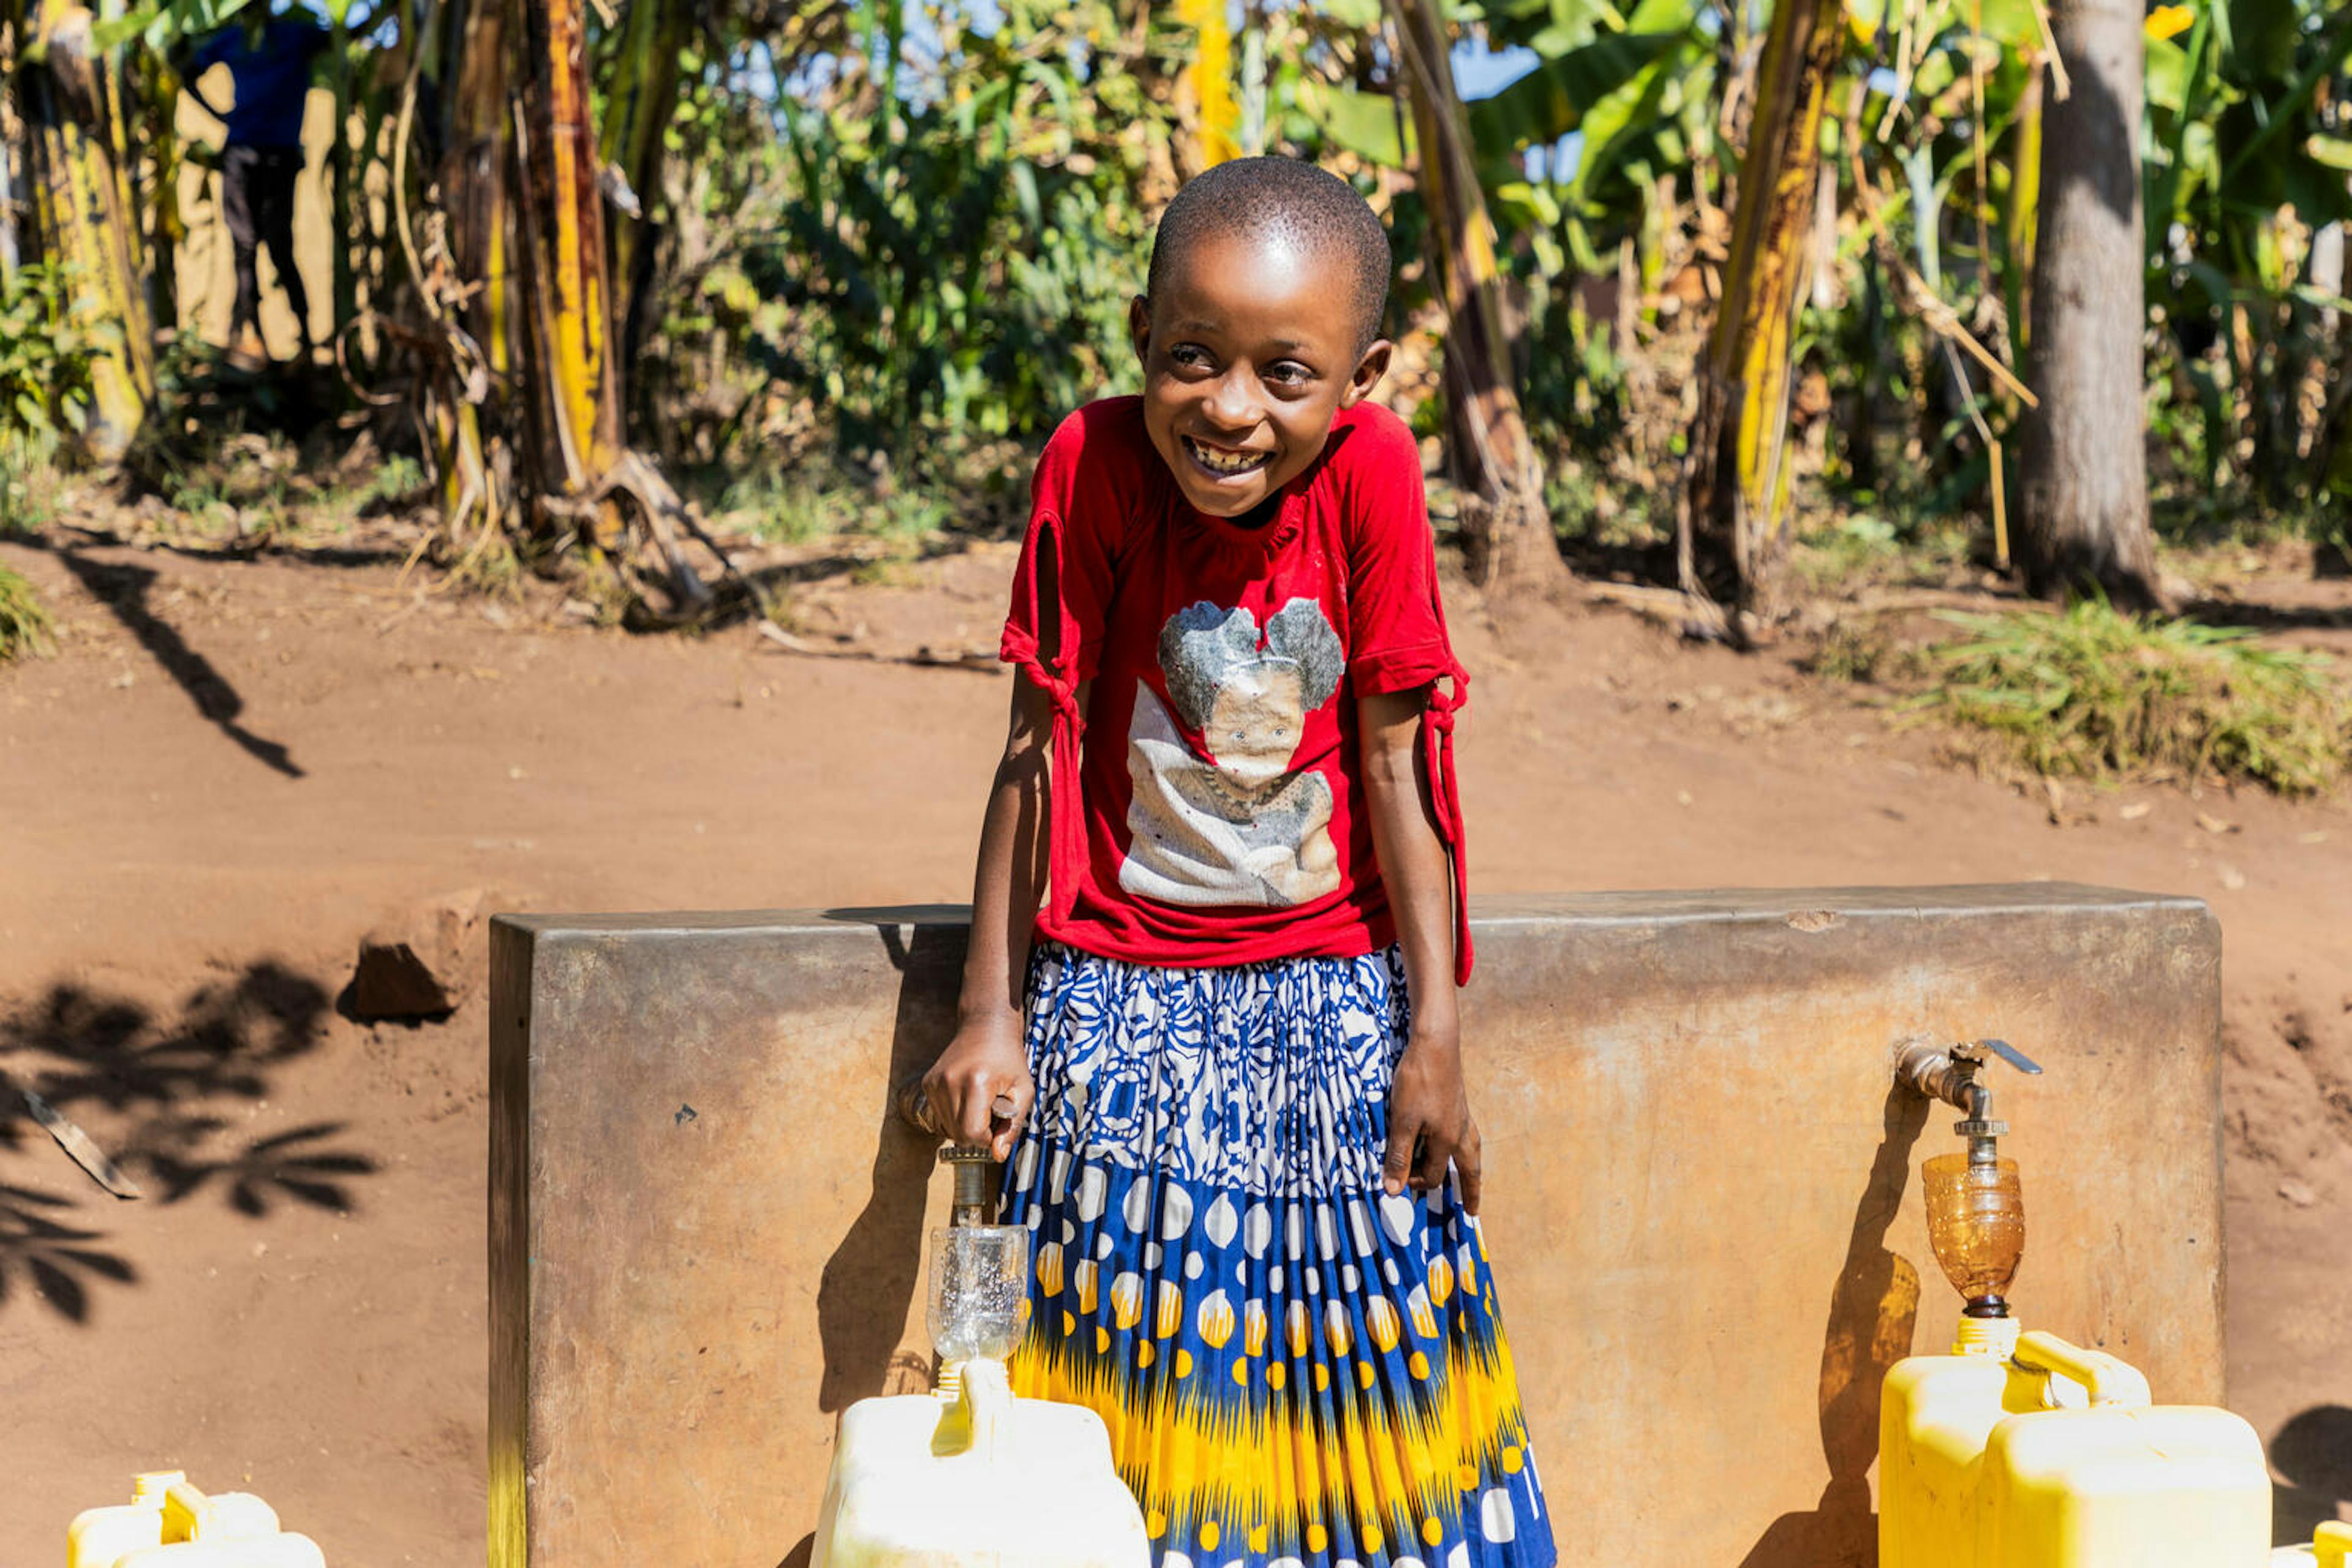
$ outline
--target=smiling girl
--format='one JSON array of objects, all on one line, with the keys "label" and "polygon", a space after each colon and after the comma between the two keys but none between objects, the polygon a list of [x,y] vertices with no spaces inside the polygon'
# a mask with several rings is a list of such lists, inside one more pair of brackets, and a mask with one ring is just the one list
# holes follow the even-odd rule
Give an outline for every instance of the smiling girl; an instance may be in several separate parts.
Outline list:
[{"label": "smiling girl", "polygon": [[1187,185],[1166,211],[1130,325],[1145,389],[1071,416],[1042,455],[1003,649],[1020,675],[980,842],[973,924],[955,1036],[922,1085],[935,1115],[1008,1163],[1004,1220],[1036,1233],[1032,1328],[1013,1370],[1016,1393],[1083,1404],[1101,1413],[1164,1568],[1469,1568],[1551,1564],[1556,1556],[1477,1224],[1481,1146],[1464,1089],[1455,992],[1472,968],[1450,739],[1465,679],[1444,627],[1416,444],[1398,419],[1367,401],[1391,353],[1379,335],[1391,262],[1381,225],[1351,186],[1307,164],[1265,157],[1220,165]]}]

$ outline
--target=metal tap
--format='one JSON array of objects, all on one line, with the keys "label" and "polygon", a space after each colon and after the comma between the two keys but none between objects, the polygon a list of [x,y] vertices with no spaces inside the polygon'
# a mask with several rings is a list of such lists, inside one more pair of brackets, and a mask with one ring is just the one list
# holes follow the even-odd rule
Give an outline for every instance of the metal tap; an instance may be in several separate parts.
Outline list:
[{"label": "metal tap", "polygon": [[1978,1078],[1979,1071],[1996,1058],[2028,1075],[2040,1075],[2042,1068],[2002,1039],[1989,1038],[1947,1046],[1927,1037],[1916,1037],[1900,1045],[1894,1069],[1895,1078],[1927,1098],[1942,1100],[1965,1112],[1954,1127],[1955,1132],[1968,1141],[1970,1164],[1992,1164],[1998,1158],[1996,1140],[2009,1131],[2008,1123],[1993,1119],[1991,1088]]}]

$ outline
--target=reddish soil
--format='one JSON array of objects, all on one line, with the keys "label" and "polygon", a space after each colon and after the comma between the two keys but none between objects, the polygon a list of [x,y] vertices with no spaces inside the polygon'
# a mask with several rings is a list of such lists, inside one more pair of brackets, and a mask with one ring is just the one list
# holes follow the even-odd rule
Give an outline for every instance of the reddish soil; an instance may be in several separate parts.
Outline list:
[{"label": "reddish soil", "polygon": [[[877,656],[826,658],[782,650],[740,626],[698,640],[593,630],[539,595],[501,603],[399,588],[396,552],[221,559],[56,531],[45,545],[0,544],[64,622],[59,655],[0,669],[0,1071],[35,1082],[148,1186],[147,1201],[119,1203],[96,1189],[6,1096],[0,1102],[0,1356],[2,1562],[51,1559],[72,1510],[119,1498],[133,1467],[171,1462],[207,1483],[259,1489],[345,1565],[480,1561],[485,1468],[484,1022],[479,994],[446,1024],[366,1026],[337,1013],[358,935],[387,910],[457,889],[487,888],[502,907],[611,909],[865,904],[960,898],[1009,685],[997,674],[915,663],[990,647],[1011,555],[996,547],[852,578],[814,564],[792,611],[803,643]],[[1478,685],[1462,744],[1475,886],[1486,890],[2074,879],[2206,897],[2225,928],[2231,1399],[2273,1443],[2287,1522],[2334,1513],[2352,1496],[2352,1336],[2342,1326],[2352,1231],[2352,810],[2170,785],[2045,796],[1950,765],[1932,733],[1898,728],[1778,652],[1752,658],[1687,644],[1618,608],[1542,614],[1499,631],[1458,586],[1454,613]],[[2300,620],[2337,625],[2352,588],[2295,587]]]}]

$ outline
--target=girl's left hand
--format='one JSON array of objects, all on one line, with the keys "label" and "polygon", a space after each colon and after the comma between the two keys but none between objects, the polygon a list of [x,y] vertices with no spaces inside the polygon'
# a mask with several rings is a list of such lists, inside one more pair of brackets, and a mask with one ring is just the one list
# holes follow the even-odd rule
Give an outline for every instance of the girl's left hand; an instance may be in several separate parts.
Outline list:
[{"label": "girl's left hand", "polygon": [[1458,1037],[1415,1030],[1395,1068],[1389,1103],[1389,1131],[1382,1172],[1384,1190],[1393,1196],[1409,1186],[1421,1194],[1443,1187],[1449,1163],[1453,1164],[1463,1205],[1473,1217],[1478,1213],[1482,1171],[1480,1136],[1470,1110],[1462,1072]]}]

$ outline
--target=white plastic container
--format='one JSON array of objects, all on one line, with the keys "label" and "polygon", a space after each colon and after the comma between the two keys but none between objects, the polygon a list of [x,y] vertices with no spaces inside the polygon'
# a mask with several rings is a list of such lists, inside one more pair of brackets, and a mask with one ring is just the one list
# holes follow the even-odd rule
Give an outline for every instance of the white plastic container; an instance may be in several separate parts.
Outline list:
[{"label": "white plastic container", "polygon": [[163,1539],[163,1514],[166,1488],[186,1480],[183,1471],[142,1472],[134,1478],[132,1500],[129,1504],[97,1507],[80,1512],[68,1526],[67,1568],[111,1568],[121,1558],[141,1548],[160,1545]]},{"label": "white plastic container", "polygon": [[1107,1426],[1092,1410],[1013,1396],[1002,1361],[975,1360],[949,1370],[940,1394],[867,1399],[845,1411],[819,1519],[811,1568],[1150,1568],[1150,1550],[1140,1510],[1113,1468]]},{"label": "white plastic container", "polygon": [[206,1494],[187,1482],[183,1471],[143,1472],[135,1478],[131,1504],[89,1510],[75,1518],[68,1529],[68,1568],[325,1568],[322,1552],[308,1536],[282,1531],[275,1510],[259,1497],[245,1493]]}]

